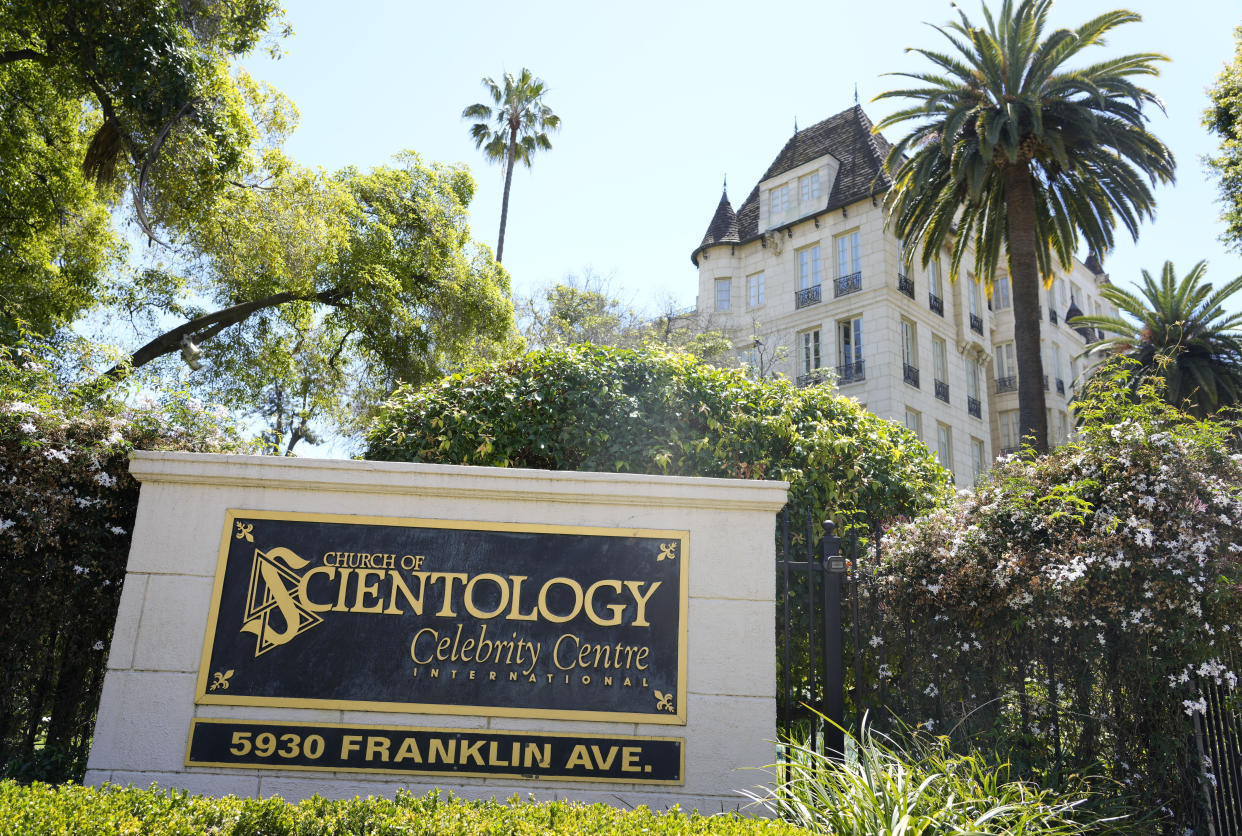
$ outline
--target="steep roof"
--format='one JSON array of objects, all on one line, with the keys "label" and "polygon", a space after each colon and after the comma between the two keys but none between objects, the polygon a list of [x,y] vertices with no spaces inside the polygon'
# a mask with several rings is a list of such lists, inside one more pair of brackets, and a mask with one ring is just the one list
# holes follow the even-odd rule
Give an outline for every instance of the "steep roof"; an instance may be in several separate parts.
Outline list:
[{"label": "steep roof", "polygon": [[699,247],[699,249],[713,244],[726,243],[736,243],[740,242],[738,219],[728,199],[726,190],[722,194],[719,204]]},{"label": "steep roof", "polygon": [[[773,178],[829,154],[839,161],[839,167],[825,211],[848,205],[861,199],[886,192],[893,185],[882,165],[892,146],[879,133],[873,133],[873,123],[858,104],[796,133],[788,141],[766,171],[760,182]],[[738,240],[744,243],[759,236],[759,188],[757,184],[736,212]],[[697,264],[697,253],[710,243],[706,236],[691,258]]]}]

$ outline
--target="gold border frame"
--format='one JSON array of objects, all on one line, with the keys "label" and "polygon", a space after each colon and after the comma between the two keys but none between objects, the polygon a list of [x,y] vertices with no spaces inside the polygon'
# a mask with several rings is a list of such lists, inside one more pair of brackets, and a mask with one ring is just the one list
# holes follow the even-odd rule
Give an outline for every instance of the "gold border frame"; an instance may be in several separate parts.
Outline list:
[{"label": "gold border frame", "polygon": [[[198,674],[195,704],[394,712],[638,723],[665,725],[687,725],[689,530],[674,530],[456,520],[253,510],[231,508],[226,510],[223,534],[219,550],[207,626]],[[450,529],[455,530],[582,534],[600,536],[675,539],[680,542],[679,567],[680,598],[677,673],[677,705],[674,713],[644,713],[424,703],[357,701],[308,698],[290,698],[231,696],[224,692],[208,693],[207,687],[224,577],[234,522],[238,518]]]},{"label": "gold border frame", "polygon": [[680,742],[679,779],[674,781],[651,779],[600,778],[575,776],[530,776],[519,773],[482,773],[455,771],[417,771],[392,769],[351,768],[269,764],[242,764],[219,762],[192,762],[189,757],[195,729],[199,723],[217,725],[247,723],[278,727],[323,728],[339,728],[403,732],[413,731],[476,734],[502,734],[520,736],[558,736],[570,738],[579,737],[586,742],[594,738],[589,735],[561,734],[545,731],[527,731],[496,729],[470,729],[363,724],[252,720],[240,718],[193,718],[186,746],[185,767],[220,767],[234,769],[262,769],[317,772],[413,775],[436,777],[458,777],[525,780],[535,782],[559,782],[620,783],[671,786],[685,786],[686,742],[684,738],[617,734],[597,734],[594,739],[607,739]]}]

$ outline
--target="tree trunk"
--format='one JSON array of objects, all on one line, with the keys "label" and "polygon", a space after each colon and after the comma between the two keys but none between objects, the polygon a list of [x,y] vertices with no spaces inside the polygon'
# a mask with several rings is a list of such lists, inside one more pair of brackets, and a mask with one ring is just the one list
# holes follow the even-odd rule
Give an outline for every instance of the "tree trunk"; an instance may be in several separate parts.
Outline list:
[{"label": "tree trunk", "polygon": [[517,131],[515,126],[511,131],[506,163],[505,181],[502,202],[502,211],[499,230],[499,239],[497,249],[496,260],[498,264],[502,261],[504,239],[507,221],[507,215],[509,203],[510,190],[515,159],[515,150]]},{"label": "tree trunk", "polygon": [[1005,173],[1005,196],[1007,213],[1009,270],[1012,282],[1015,350],[1018,373],[1019,435],[1022,440],[1031,444],[1037,453],[1047,452],[1047,427],[1041,351],[1040,279],[1036,254],[1034,194],[1028,164],[1007,166]]}]

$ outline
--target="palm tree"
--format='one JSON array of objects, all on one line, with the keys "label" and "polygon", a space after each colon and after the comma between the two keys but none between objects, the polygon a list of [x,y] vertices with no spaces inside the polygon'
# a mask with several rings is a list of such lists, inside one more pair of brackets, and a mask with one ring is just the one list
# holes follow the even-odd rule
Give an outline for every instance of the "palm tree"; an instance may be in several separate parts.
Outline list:
[{"label": "palm tree", "polygon": [[[552,149],[547,131],[559,130],[561,120],[541,99],[547,91],[544,83],[524,67],[516,79],[509,73],[505,73],[503,89],[492,78],[484,77],[482,81],[495,106],[482,103],[471,104],[462,111],[462,118],[480,120],[471,125],[470,134],[490,162],[500,162],[505,178],[496,260],[501,263],[502,258],[511,183],[514,164],[519,161],[530,167],[534,151]],[[489,123],[495,121],[495,130]]]},{"label": "palm tree", "polygon": [[1142,271],[1143,281],[1138,294],[1109,284],[1101,289],[1101,295],[1135,321],[1118,317],[1090,316],[1076,317],[1068,323],[1073,327],[1098,328],[1113,336],[1101,336],[1087,347],[1087,352],[1112,356],[1121,355],[1135,361],[1129,370],[1128,387],[1136,391],[1144,377],[1155,376],[1164,378],[1166,400],[1202,418],[1224,407],[1242,405],[1242,313],[1226,314],[1222,302],[1242,288],[1242,276],[1215,291],[1210,283],[1199,284],[1206,270],[1206,262],[1201,261],[1179,282],[1172,262],[1166,260],[1158,283],[1147,270]]},{"label": "palm tree", "polygon": [[1020,431],[1040,453],[1047,448],[1040,340],[1039,289],[1052,280],[1053,256],[1067,270],[1082,238],[1090,250],[1103,254],[1113,247],[1113,228],[1119,223],[1136,238],[1139,220],[1152,215],[1155,201],[1146,181],[1172,181],[1175,160],[1164,144],[1145,130],[1144,105],[1163,106],[1153,94],[1135,84],[1133,77],[1155,75],[1164,56],[1152,53],[1125,55],[1073,70],[1063,65],[1114,28],[1141,18],[1124,9],[1105,13],[1074,29],[1060,29],[1043,38],[1051,0],[1005,0],[996,19],[984,4],[985,26],[977,27],[960,11],[960,20],[936,29],[951,43],[951,52],[913,49],[937,66],[932,72],[896,74],[918,81],[916,88],[887,92],[876,98],[905,97],[917,103],[882,120],[876,130],[906,122],[916,123],[885,160],[895,182],[885,202],[897,236],[911,244],[908,261],[920,245],[924,266],[951,240],[950,279],[955,279],[966,251],[973,246],[975,273],[989,288],[1003,249],[1013,284]]}]

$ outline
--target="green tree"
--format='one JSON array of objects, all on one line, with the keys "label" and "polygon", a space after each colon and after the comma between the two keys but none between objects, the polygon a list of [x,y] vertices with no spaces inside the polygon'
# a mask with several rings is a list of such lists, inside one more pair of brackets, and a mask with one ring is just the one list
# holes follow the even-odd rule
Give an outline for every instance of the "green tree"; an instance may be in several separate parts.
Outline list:
[{"label": "green tree", "polygon": [[512,176],[515,163],[520,162],[530,168],[532,155],[539,150],[551,150],[551,143],[546,132],[560,129],[561,120],[542,100],[547,91],[544,81],[535,77],[524,67],[516,78],[510,73],[505,73],[503,88],[488,76],[481,80],[494,104],[477,103],[466,107],[461,114],[463,119],[480,120],[471,125],[470,135],[489,161],[501,163],[505,178],[496,259],[499,264],[502,259]]},{"label": "green tree", "polygon": [[[1119,378],[1136,396],[1146,377],[1163,377],[1162,391],[1168,402],[1202,419],[1224,407],[1242,405],[1242,313],[1228,314],[1223,307],[1226,300],[1242,289],[1242,276],[1217,289],[1201,281],[1207,268],[1203,260],[1179,281],[1172,261],[1165,262],[1158,282],[1147,270],[1142,271],[1143,281],[1137,293],[1112,285],[1102,286],[1101,295],[1131,318],[1088,316],[1074,318],[1069,325],[1097,328],[1109,333],[1087,347],[1088,352],[1109,355],[1121,355],[1136,362],[1124,366],[1125,374]],[[1117,376],[1110,366],[1100,366],[1100,372],[1111,377]]]},{"label": "green tree", "polygon": [[1226,224],[1226,232],[1222,237],[1237,249],[1242,248],[1242,26],[1235,30],[1236,51],[1232,63],[1226,65],[1210,90],[1211,106],[1206,110],[1204,125],[1220,138],[1219,153],[1206,159],[1206,163],[1219,179],[1220,200],[1224,207],[1222,217]]},{"label": "green tree", "polygon": [[46,335],[99,302],[106,293],[104,278],[125,254],[108,214],[129,185],[137,224],[154,238],[156,226],[184,215],[186,202],[206,206],[217,191],[230,187],[253,132],[228,70],[230,59],[249,51],[281,13],[275,0],[241,0],[229,4],[203,0],[11,0],[0,5],[0,183],[0,339],[11,345],[23,329]]},{"label": "green tree", "polygon": [[913,49],[936,66],[934,71],[898,74],[916,80],[920,86],[883,93],[879,98],[910,98],[915,103],[880,122],[878,129],[913,121],[914,127],[892,149],[886,162],[895,182],[886,202],[890,220],[899,238],[920,247],[924,266],[951,240],[950,278],[956,278],[967,250],[973,247],[976,276],[990,284],[1004,250],[1013,284],[1020,432],[1040,452],[1048,449],[1040,350],[1039,289],[1053,279],[1054,260],[1067,270],[1082,240],[1091,251],[1103,253],[1112,248],[1117,223],[1137,238],[1139,220],[1153,213],[1154,198],[1147,182],[1171,181],[1175,163],[1169,150],[1146,129],[1145,105],[1162,106],[1155,96],[1135,83],[1135,77],[1156,75],[1161,54],[1140,53],[1111,58],[1076,69],[1065,64],[1120,25],[1141,19],[1124,9],[1105,13],[1074,29],[1059,29],[1043,37],[1051,0],[1004,0],[998,18],[984,5],[985,26],[976,26],[966,16],[937,29],[953,48],[948,52]]}]

